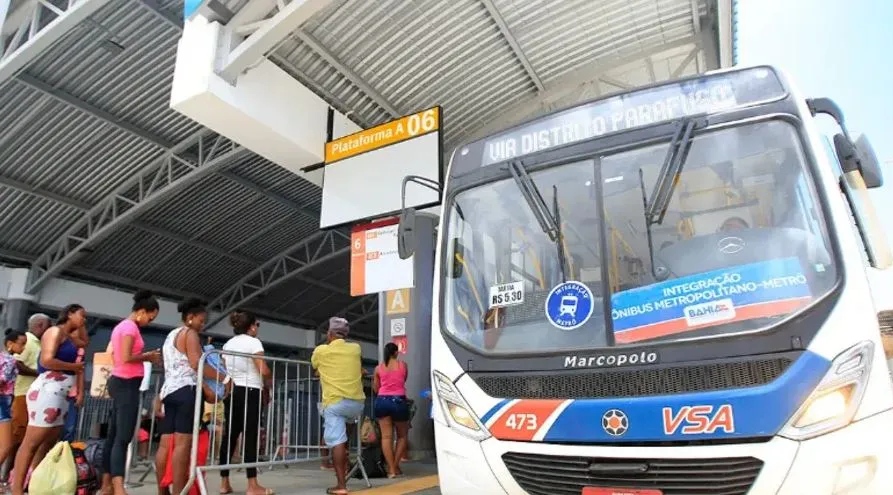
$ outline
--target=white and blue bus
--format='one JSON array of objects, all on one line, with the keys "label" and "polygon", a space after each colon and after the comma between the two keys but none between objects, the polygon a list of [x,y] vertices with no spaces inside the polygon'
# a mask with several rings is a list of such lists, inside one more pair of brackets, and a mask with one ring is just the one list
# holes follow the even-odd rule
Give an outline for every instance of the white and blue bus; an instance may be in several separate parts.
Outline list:
[{"label": "white and blue bus", "polygon": [[[866,139],[851,140],[840,109],[828,98],[805,99],[775,67],[755,67],[722,71],[634,90],[553,113],[455,149],[446,174],[436,256],[431,359],[436,447],[443,494],[635,495],[888,494],[893,490],[893,391],[866,269],[888,267],[891,258],[865,190],[882,184],[879,164]],[[841,130],[829,148],[818,128],[819,113]],[[407,209],[401,219],[405,236],[415,214]]]}]

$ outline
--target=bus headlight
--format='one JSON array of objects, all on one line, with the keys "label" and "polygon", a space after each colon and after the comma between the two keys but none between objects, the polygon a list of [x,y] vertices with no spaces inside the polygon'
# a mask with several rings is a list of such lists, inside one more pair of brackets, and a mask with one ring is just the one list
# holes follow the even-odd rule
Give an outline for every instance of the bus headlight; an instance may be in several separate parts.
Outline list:
[{"label": "bus headlight", "polygon": [[869,378],[874,349],[874,344],[870,341],[863,341],[840,354],[834,359],[828,372],[810,396],[781,431],[781,435],[796,440],[806,440],[839,429],[850,424],[860,405]]},{"label": "bus headlight", "polygon": [[434,387],[445,419],[450,426],[463,435],[478,441],[482,441],[490,436],[486,428],[480,421],[462,396],[448,378],[439,372],[433,371],[433,377]]}]

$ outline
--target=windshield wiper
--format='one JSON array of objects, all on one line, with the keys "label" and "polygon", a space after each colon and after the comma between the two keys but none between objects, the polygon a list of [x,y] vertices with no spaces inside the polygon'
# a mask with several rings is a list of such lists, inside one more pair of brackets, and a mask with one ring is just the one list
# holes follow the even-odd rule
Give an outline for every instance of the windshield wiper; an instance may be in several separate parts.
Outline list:
[{"label": "windshield wiper", "polygon": [[689,151],[696,123],[694,119],[685,118],[677,121],[677,127],[669,146],[651,196],[646,205],[645,212],[646,226],[662,223]]},{"label": "windshield wiper", "polygon": [[669,272],[665,266],[655,266],[655,260],[652,231],[652,224],[662,224],[677,184],[691,145],[696,123],[695,119],[686,118],[679,120],[666,154],[653,191],[649,200],[645,188],[644,171],[639,169],[640,186],[642,195],[648,248],[652,274],[656,280],[663,281],[669,276]]},{"label": "windshield wiper", "polygon": [[558,252],[562,281],[566,281],[564,254],[562,250],[562,232],[559,220],[557,194],[557,187],[554,187],[554,212],[550,210],[538,188],[520,162],[509,162],[509,170],[518,187],[543,231],[556,246]]},{"label": "windshield wiper", "polygon": [[561,273],[561,279],[562,283],[567,282],[567,275],[566,270],[567,264],[566,254],[564,250],[564,238],[560,214],[557,185],[553,185],[553,216],[557,231],[557,239],[555,242],[557,250],[557,254]]}]

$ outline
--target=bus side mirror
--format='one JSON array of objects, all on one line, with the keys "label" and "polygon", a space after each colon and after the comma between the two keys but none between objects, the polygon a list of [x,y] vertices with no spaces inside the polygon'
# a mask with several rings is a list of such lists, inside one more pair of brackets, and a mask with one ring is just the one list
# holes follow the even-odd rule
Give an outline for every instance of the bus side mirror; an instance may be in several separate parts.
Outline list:
[{"label": "bus side mirror", "polygon": [[821,98],[806,99],[807,106],[814,118],[818,113],[822,113],[831,116],[844,131],[846,134],[844,116],[842,111],[838,105],[831,98]]},{"label": "bus side mirror", "polygon": [[409,259],[414,253],[416,245],[415,230],[415,209],[411,208],[405,208],[401,213],[399,217],[398,232],[398,254],[401,259]]},{"label": "bus side mirror", "polygon": [[883,183],[882,173],[879,162],[869,141],[864,135],[860,136],[854,145],[844,134],[836,134],[834,138],[834,144],[838,159],[844,173],[858,171],[862,176],[866,188],[879,188]]},{"label": "bus side mirror", "polygon": [[864,134],[859,136],[855,143],[855,148],[860,164],[860,171],[868,188],[875,188],[883,186],[883,175],[881,167],[872,145],[867,137]]}]

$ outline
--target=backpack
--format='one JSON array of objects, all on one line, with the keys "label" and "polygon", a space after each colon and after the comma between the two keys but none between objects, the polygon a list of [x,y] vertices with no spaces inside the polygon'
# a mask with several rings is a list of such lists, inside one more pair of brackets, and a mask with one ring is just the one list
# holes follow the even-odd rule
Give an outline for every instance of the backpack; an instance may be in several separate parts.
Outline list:
[{"label": "backpack", "polygon": [[[362,456],[363,466],[369,479],[378,478],[383,478],[387,477],[387,471],[386,464],[381,447],[378,445],[362,449]],[[362,479],[363,475],[361,471],[357,470],[353,477],[357,479]]]},{"label": "backpack", "polygon": [[101,477],[102,473],[102,464],[104,448],[104,439],[91,439],[86,442],[86,447],[83,451],[84,457],[87,462],[93,469],[98,477]]},{"label": "backpack", "polygon": [[99,476],[96,471],[88,460],[85,450],[76,447],[72,447],[72,453],[74,460],[77,473],[77,487],[75,495],[94,495],[100,488]]}]

